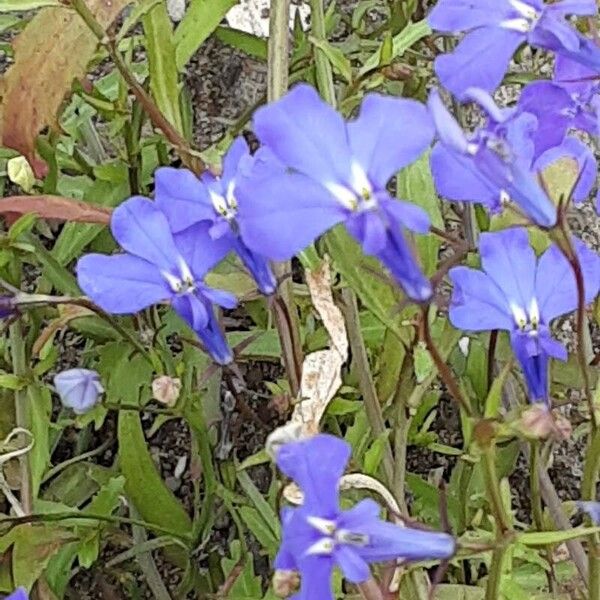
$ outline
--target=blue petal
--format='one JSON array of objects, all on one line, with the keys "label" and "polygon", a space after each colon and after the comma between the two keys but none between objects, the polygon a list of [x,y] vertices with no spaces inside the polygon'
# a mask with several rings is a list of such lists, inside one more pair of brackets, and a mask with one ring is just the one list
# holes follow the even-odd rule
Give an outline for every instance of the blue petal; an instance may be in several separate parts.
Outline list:
[{"label": "blue petal", "polygon": [[[557,246],[553,244],[540,258],[537,266],[535,291],[540,313],[545,322],[549,324],[552,319],[576,310],[578,302],[576,282],[571,266]],[[598,293],[600,282],[600,259],[596,253],[592,251],[580,240],[572,238],[579,258],[584,278],[585,300],[586,304],[590,303]]]},{"label": "blue petal", "polygon": [[589,146],[573,136],[567,136],[560,145],[551,148],[541,155],[534,165],[534,170],[542,172],[549,166],[560,159],[567,158],[574,159],[577,163],[578,179],[572,197],[575,203],[579,203],[585,201],[589,196],[596,182],[597,166],[595,157]]},{"label": "blue petal", "polygon": [[597,69],[593,69],[561,54],[558,54],[555,59],[553,82],[573,94],[585,95],[596,85]]},{"label": "blue petal", "polygon": [[362,167],[375,187],[379,189],[384,189],[389,179],[399,170],[416,160],[430,144],[434,134],[433,125],[426,109],[421,103],[411,100],[395,98],[372,93],[367,95],[362,104],[358,118],[347,125],[349,141],[353,157]]},{"label": "blue petal", "polygon": [[214,310],[209,301],[200,294],[189,294],[174,297],[172,304],[177,313],[197,334],[209,354],[217,364],[225,365],[233,362],[233,355],[229,347],[215,315]]},{"label": "blue petal", "polygon": [[210,234],[211,226],[210,222],[204,221],[195,224],[174,235],[175,244],[182,257],[191,270],[195,279],[201,280],[206,273],[220,262],[233,248],[236,237],[232,234],[215,239]]},{"label": "blue petal", "polygon": [[474,331],[483,331],[497,329],[513,330],[514,324],[506,297],[491,278],[481,271],[460,266],[450,270],[449,275],[454,287],[449,312],[449,318],[455,328]]},{"label": "blue petal", "polygon": [[585,512],[596,525],[600,525],[600,502],[592,501],[578,501],[577,505],[581,510]]},{"label": "blue petal", "polygon": [[464,100],[472,101],[479,105],[480,108],[484,110],[488,117],[493,121],[497,123],[502,123],[508,119],[512,115],[513,111],[512,109],[502,109],[498,107],[493,98],[486,90],[474,87],[466,89],[464,96]]},{"label": "blue petal", "polygon": [[368,564],[362,559],[357,550],[346,545],[340,545],[335,549],[334,558],[338,566],[347,580],[352,583],[361,583],[369,579],[371,573]]},{"label": "blue petal", "polygon": [[346,218],[348,211],[324,188],[312,179],[298,174],[288,174],[263,179],[254,183],[251,196],[249,185],[240,190],[238,222],[242,239],[249,248],[272,260],[286,260],[305,248],[323,233]]},{"label": "blue petal", "polygon": [[369,255],[374,255],[381,251],[386,245],[386,226],[378,212],[372,210],[357,213],[352,215],[345,223],[347,230],[357,241],[361,246],[364,252]]},{"label": "blue petal", "polygon": [[465,201],[480,202],[492,210],[497,210],[500,205],[500,189],[480,173],[471,157],[454,152],[439,142],[434,146],[430,158],[431,171],[438,194],[449,200],[456,201]]},{"label": "blue petal", "polygon": [[75,368],[58,373],[54,378],[54,385],[63,405],[72,409],[77,414],[83,414],[87,412],[96,405],[99,397],[104,391],[99,379],[99,375],[96,371],[85,369]]},{"label": "blue petal", "polygon": [[434,88],[430,93],[427,104],[427,107],[435,125],[437,136],[444,145],[461,154],[466,154],[468,150],[468,139],[457,121],[444,104],[437,89]]},{"label": "blue petal", "polygon": [[330,556],[309,556],[302,559],[299,563],[299,567],[301,575],[301,588],[299,594],[293,598],[299,600],[335,600],[331,588],[331,577],[333,569],[333,562]]},{"label": "blue petal", "polygon": [[234,245],[235,251],[256,282],[259,290],[267,296],[272,294],[276,291],[277,285],[277,281],[269,262],[264,256],[250,250],[239,237],[236,237]]},{"label": "blue petal", "polygon": [[254,130],[258,138],[286,165],[323,183],[332,181],[342,182],[346,181],[350,173],[351,158],[349,150],[346,127],[343,119],[334,109],[323,101],[313,87],[305,84],[299,84],[279,100],[257,110],[254,116]]},{"label": "blue petal", "polygon": [[597,12],[597,4],[596,0],[560,0],[554,4],[550,4],[546,8],[547,11],[556,13],[564,16],[569,15],[595,15]]},{"label": "blue petal", "polygon": [[321,434],[308,439],[283,445],[277,454],[276,461],[281,471],[294,480],[304,493],[305,498],[303,508],[307,513],[326,518],[336,518],[339,509],[338,502],[338,491],[339,481],[349,460],[351,452],[350,445],[343,440],[327,434]]},{"label": "blue petal", "polygon": [[529,243],[527,231],[522,228],[512,228],[493,233],[482,233],[479,244],[482,267],[490,279],[494,281],[508,301],[515,304],[525,310],[529,307],[535,295],[536,261],[535,253]]},{"label": "blue petal", "polygon": [[79,286],[92,301],[106,311],[113,314],[130,314],[135,313],[154,304],[167,300],[174,294],[156,266],[140,258],[126,254],[108,256],[97,254],[91,254],[82,257],[77,264],[77,277]]},{"label": "blue petal", "polygon": [[518,46],[525,41],[525,36],[517,32],[496,27],[483,27],[468,33],[452,53],[442,55],[437,57],[434,64],[435,71],[443,85],[460,99],[468,88],[476,87],[491,92],[495,90],[501,82],[508,67],[509,62]]},{"label": "blue petal", "polygon": [[214,220],[216,215],[205,184],[190,171],[186,169],[177,169],[169,167],[161,167],[155,173],[155,202],[167,217],[173,232],[178,232],[185,229],[195,223],[204,220]]},{"label": "blue petal", "polygon": [[224,189],[232,181],[236,179],[239,170],[245,170],[244,163],[251,165],[252,159],[248,145],[243,136],[239,136],[234,141],[229,148],[223,160],[223,170],[221,178]]},{"label": "blue petal", "polygon": [[541,401],[549,403],[548,375],[549,356],[541,347],[538,340],[520,332],[515,332],[511,337],[511,344],[515,355],[523,371],[524,376],[528,391],[529,398],[532,403]]},{"label": "blue petal", "polygon": [[24,587],[19,587],[18,589],[6,598],[6,600],[28,600],[28,596],[27,592]]},{"label": "blue petal", "polygon": [[390,226],[400,229],[401,227],[405,227],[417,233],[428,234],[431,223],[429,216],[425,210],[419,206],[403,200],[392,199],[391,197],[385,197],[379,201],[380,209],[384,211],[390,222]]},{"label": "blue petal", "polygon": [[432,29],[449,33],[454,33],[491,25],[499,25],[502,21],[512,18],[514,10],[507,0],[439,0],[429,13],[427,20]]},{"label": "blue petal", "polygon": [[166,217],[157,204],[145,198],[139,197],[133,197],[116,208],[112,214],[111,223],[111,229],[114,237],[124,250],[155,265],[161,269],[169,271],[178,269],[178,258],[179,254],[174,244],[172,234]]}]

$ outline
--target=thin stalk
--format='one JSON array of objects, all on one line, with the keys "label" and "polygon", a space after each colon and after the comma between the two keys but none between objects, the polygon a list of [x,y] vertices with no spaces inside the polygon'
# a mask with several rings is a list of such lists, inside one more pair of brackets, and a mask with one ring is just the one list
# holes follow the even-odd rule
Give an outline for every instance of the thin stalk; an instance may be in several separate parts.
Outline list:
[{"label": "thin stalk", "polygon": [[454,399],[463,410],[468,417],[473,417],[473,410],[468,399],[462,392],[455,378],[450,369],[441,356],[432,338],[429,326],[428,315],[428,307],[423,308],[421,324],[423,339],[443,382]]},{"label": "thin stalk", "polygon": [[[320,48],[314,47],[315,64],[317,85],[321,95],[332,106],[336,105],[335,87],[334,86],[332,66],[325,54]],[[311,0],[311,29],[313,37],[318,40],[325,40],[326,36],[323,0]]]},{"label": "thin stalk", "polygon": [[[297,397],[300,387],[300,381],[303,358],[299,319],[294,298],[293,283],[291,276],[291,261],[286,261],[275,265],[274,270],[279,283],[278,295],[272,304],[273,313],[282,349],[283,361],[285,366],[292,395]],[[268,88],[267,99],[272,102],[280,98],[287,92],[289,81],[289,22],[290,0],[279,0],[271,4],[269,27],[268,60]]]},{"label": "thin stalk", "polygon": [[[583,500],[590,501],[597,501],[597,482],[600,471],[600,436],[598,430],[594,428],[590,433],[591,439],[588,444],[581,489]],[[590,600],[600,600],[600,543],[597,535],[590,536],[588,550],[588,561],[589,575],[588,590]]]},{"label": "thin stalk", "polygon": [[89,8],[84,0],[69,0],[71,8],[76,11],[101,44],[107,51],[111,59],[140,104],[141,104],[155,126],[160,129],[168,141],[174,146],[181,158],[183,163],[198,175],[207,168],[197,152],[193,150],[185,139],[168,120],[155,103],[150,95],[138,82],[135,76],[127,65],[118,49],[116,40],[107,35],[104,29]]},{"label": "thin stalk", "polygon": [[[28,367],[24,336],[21,321],[17,319],[9,328],[9,333],[13,373],[18,379],[26,379]],[[31,472],[28,452],[19,457],[20,473],[20,498],[23,511],[27,516],[33,511],[33,492]],[[29,406],[31,401],[28,391],[28,387],[14,391],[15,405],[15,418],[17,427],[31,431],[30,414]]]},{"label": "thin stalk", "polygon": [[490,334],[487,357],[487,389],[488,395],[491,388],[494,379],[495,361],[495,354],[497,345],[498,337],[498,330],[492,330]]},{"label": "thin stalk", "polygon": [[[379,400],[369,366],[366,348],[360,327],[359,313],[355,293],[350,289],[345,287],[342,291],[342,310],[345,320],[352,357],[357,371],[359,386],[363,400],[368,421],[373,433],[376,438],[387,431]],[[385,440],[383,456],[383,467],[388,485],[393,481],[394,473],[394,460],[389,440]]]},{"label": "thin stalk", "polygon": [[379,587],[373,578],[371,578],[365,582],[361,583],[357,585],[362,598],[365,600],[383,600],[383,595]]},{"label": "thin stalk", "polygon": [[504,505],[501,492],[499,479],[497,474],[496,463],[495,443],[493,441],[489,446],[483,449],[482,462],[486,486],[493,515],[495,519],[498,536],[499,540],[503,538],[505,533],[512,529],[511,524]]},{"label": "thin stalk", "polygon": [[411,380],[410,375],[412,368],[409,361],[404,361],[403,367],[400,373],[399,383],[393,401],[396,413],[394,432],[394,467],[392,485],[391,490],[402,512],[406,515],[407,509],[405,498],[406,466],[406,461],[408,438],[408,433],[410,426],[410,418],[408,412],[407,400],[409,396],[403,383]]},{"label": "thin stalk", "polygon": [[500,593],[502,578],[507,552],[510,547],[506,544],[502,544],[493,551],[489,573],[486,587],[485,600],[498,600],[502,597]]}]

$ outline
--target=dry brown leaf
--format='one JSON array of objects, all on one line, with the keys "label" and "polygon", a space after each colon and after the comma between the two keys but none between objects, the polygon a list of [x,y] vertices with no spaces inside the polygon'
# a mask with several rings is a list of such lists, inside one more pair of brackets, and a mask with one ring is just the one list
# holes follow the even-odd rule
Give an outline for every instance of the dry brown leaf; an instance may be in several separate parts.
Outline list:
[{"label": "dry brown leaf", "polygon": [[[14,42],[14,63],[0,81],[0,145],[17,150],[27,158],[39,178],[45,174],[45,164],[35,156],[35,139],[39,132],[54,122],[59,108],[75,79],[82,77],[97,46],[97,39],[74,10],[63,7],[49,7],[40,10]],[[88,7],[102,26],[107,28],[131,0],[87,0]]]},{"label": "dry brown leaf", "polygon": [[84,317],[94,315],[93,311],[82,306],[70,305],[58,307],[59,313],[59,317],[53,320],[43,329],[38,337],[35,341],[32,348],[32,354],[35,358],[39,354],[48,340],[59,330],[66,326],[73,320]]},{"label": "dry brown leaf", "polygon": [[46,195],[38,196],[13,196],[0,199],[0,215],[21,215],[33,213],[43,218],[56,219],[63,221],[104,224],[109,224],[112,210],[109,208],[97,206],[73,199],[58,196]]},{"label": "dry brown leaf", "polygon": [[303,364],[300,391],[300,399],[295,408],[290,421],[301,426],[302,437],[318,434],[320,421],[328,405],[342,384],[341,369],[348,356],[348,343],[343,315],[334,302],[331,290],[331,278],[329,261],[325,259],[318,270],[307,272],[306,277],[313,304],[320,316],[330,336],[331,345],[329,349],[315,352],[306,356]]}]

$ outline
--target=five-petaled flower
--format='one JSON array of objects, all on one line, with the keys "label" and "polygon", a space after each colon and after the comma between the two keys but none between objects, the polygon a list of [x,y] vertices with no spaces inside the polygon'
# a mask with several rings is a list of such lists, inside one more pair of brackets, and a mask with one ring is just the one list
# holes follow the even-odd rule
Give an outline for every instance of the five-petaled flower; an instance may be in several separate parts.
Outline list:
[{"label": "five-petaled flower", "polygon": [[[565,361],[568,353],[563,345],[551,337],[550,324],[553,319],[575,310],[578,304],[577,284],[571,266],[557,245],[553,245],[537,259],[529,243],[527,231],[521,228],[514,228],[494,233],[481,234],[479,249],[483,271],[462,266],[451,269],[449,275],[454,286],[449,313],[450,320],[455,327],[470,331],[505,330],[509,332],[513,351],[522,368],[531,402],[549,402],[548,368],[550,356]],[[574,237],[573,242],[580,262],[584,278],[585,302],[590,303],[597,295],[600,283],[600,258]]]},{"label": "five-petaled flower", "polygon": [[233,357],[218,323],[212,303],[228,308],[236,307],[236,299],[230,293],[209,288],[203,281],[203,276],[227,253],[227,240],[211,240],[208,230],[211,225],[202,221],[178,233],[173,233],[165,216],[155,203],[143,197],[133,197],[114,210],[111,220],[111,229],[114,237],[125,252],[110,256],[95,254],[86,255],[79,260],[77,267],[78,282],[83,291],[105,311],[115,314],[131,314],[159,302],[170,301],[176,312],[198,335],[212,358],[219,364],[229,364]]},{"label": "five-petaled flower", "polygon": [[100,396],[104,391],[99,375],[96,371],[82,368],[75,368],[60,372],[54,376],[54,385],[57,392],[63,405],[72,409],[77,414],[84,414],[93,408],[96,404]]},{"label": "five-petaled flower", "polygon": [[[237,254],[256,281],[261,292],[267,295],[273,294],[276,288],[276,280],[267,260],[261,253],[250,250],[241,237],[237,221],[239,190],[246,184],[251,176],[254,181],[269,174],[271,168],[281,172],[282,168],[272,156],[265,160],[266,151],[262,150],[252,157],[244,137],[239,137],[233,143],[224,158],[222,175],[218,177],[207,171],[198,178],[189,170],[164,167],[157,170],[155,174],[155,200],[168,219],[173,232],[178,234],[196,223],[205,222],[210,223],[209,235],[211,239],[222,241],[220,246],[224,252],[232,250]],[[244,201],[253,202],[253,191],[252,187],[244,197]]]},{"label": "five-petaled flower", "polygon": [[460,99],[469,88],[476,87],[492,93],[501,82],[511,58],[518,47],[526,42],[535,47],[546,49],[600,71],[600,49],[593,41],[582,35],[565,20],[566,15],[594,15],[598,12],[595,0],[563,0],[550,4],[544,4],[543,0],[439,0],[429,15],[428,22],[434,30],[449,33],[467,31],[466,35],[453,52],[439,56],[435,62],[435,70],[442,84]]},{"label": "five-petaled flower", "polygon": [[348,580],[354,583],[365,582],[370,576],[369,563],[400,559],[404,561],[416,560],[447,559],[455,553],[455,539],[448,534],[410,528],[383,521],[380,517],[381,508],[371,499],[363,500],[349,510],[341,510],[339,504],[339,482],[350,457],[351,448],[347,442],[326,434],[322,434],[308,439],[283,445],[279,450],[276,458],[279,468],[297,483],[305,497],[300,508],[287,508],[282,511],[282,543],[274,564],[277,569],[299,571],[301,575],[301,588],[297,600],[333,600],[330,581],[334,566],[338,566]]},{"label": "five-petaled flower", "polygon": [[425,151],[433,136],[433,128],[425,107],[416,101],[369,94],[364,98],[358,119],[347,122],[308,85],[297,85],[283,98],[258,110],[254,118],[254,130],[259,139],[289,171],[261,178],[241,189],[238,219],[242,237],[251,248],[275,260],[285,260],[302,250],[328,229],[342,222],[367,254],[377,256],[390,271],[409,297],[417,301],[427,301],[432,295],[431,283],[423,274],[403,233],[404,228],[420,233],[427,233],[430,222],[426,212],[415,205],[392,198],[386,189],[389,179],[401,168],[413,162]]},{"label": "five-petaled flower", "polygon": [[428,106],[436,127],[438,140],[431,153],[430,162],[433,177],[438,193],[448,199],[456,201],[479,201],[493,211],[498,210],[503,199],[514,201],[531,220],[544,227],[553,227],[557,220],[557,210],[539,182],[533,161],[535,157],[535,144],[533,138],[538,119],[532,114],[508,109],[499,109],[485,90],[471,89],[467,93],[488,115],[488,122],[470,135],[465,134],[455,119],[443,103],[437,90],[431,91]]}]

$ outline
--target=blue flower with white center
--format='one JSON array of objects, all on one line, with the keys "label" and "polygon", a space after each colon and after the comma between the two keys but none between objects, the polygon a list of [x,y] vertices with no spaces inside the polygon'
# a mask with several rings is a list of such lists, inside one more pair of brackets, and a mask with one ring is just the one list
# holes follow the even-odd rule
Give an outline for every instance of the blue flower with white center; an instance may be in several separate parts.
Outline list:
[{"label": "blue flower with white center", "polygon": [[381,508],[369,498],[360,502],[350,510],[344,511],[339,508],[339,481],[349,460],[351,449],[345,441],[325,433],[303,441],[286,444],[280,448],[277,457],[278,467],[296,482],[305,495],[303,505],[298,508],[287,508],[282,511],[282,543],[275,562],[276,569],[300,571],[301,577],[301,588],[296,600],[333,600],[330,583],[333,567],[338,566],[349,581],[359,584],[370,577],[369,563],[401,559],[406,561],[415,560],[447,559],[454,554],[456,545],[453,537],[447,534],[409,528],[383,521],[380,517]]},{"label": "blue flower with white center", "polygon": [[460,99],[469,88],[476,87],[492,92],[499,86],[514,53],[521,44],[528,43],[532,46],[548,50],[600,71],[600,50],[593,41],[582,35],[565,20],[567,15],[594,15],[598,12],[595,0],[564,0],[547,5],[541,0],[439,0],[429,14],[428,21],[432,29],[450,34],[465,31],[466,35],[453,52],[439,56],[435,62],[435,70],[442,84]]},{"label": "blue flower with white center", "polygon": [[234,358],[219,326],[212,303],[227,308],[234,308],[237,304],[235,297],[227,292],[211,289],[202,281],[208,270],[221,260],[228,250],[228,241],[211,240],[208,230],[211,224],[200,222],[178,233],[173,233],[165,215],[155,203],[143,197],[133,197],[122,204],[112,213],[111,228],[113,235],[125,252],[111,256],[92,254],[82,257],[77,264],[78,283],[84,292],[105,311],[114,314],[133,314],[156,303],[170,302],[177,313],[199,336],[211,357],[219,364],[229,364]]},{"label": "blue flower with white center", "polygon": [[[462,266],[451,269],[449,275],[454,286],[449,313],[451,323],[459,329],[481,331],[498,329],[509,331],[513,351],[523,371],[531,402],[549,402],[548,367],[550,357],[566,360],[567,352],[563,345],[552,338],[549,326],[554,318],[575,310],[578,303],[577,286],[571,266],[557,246],[553,244],[538,260],[529,243],[527,231],[521,228],[513,228],[494,233],[483,233],[480,238],[480,257],[483,271]],[[579,258],[584,276],[586,304],[597,296],[600,283],[600,258],[574,237],[573,242]]]}]

